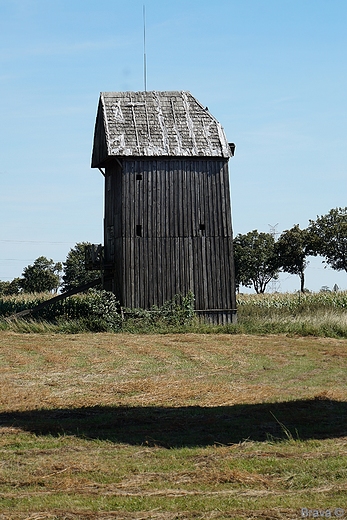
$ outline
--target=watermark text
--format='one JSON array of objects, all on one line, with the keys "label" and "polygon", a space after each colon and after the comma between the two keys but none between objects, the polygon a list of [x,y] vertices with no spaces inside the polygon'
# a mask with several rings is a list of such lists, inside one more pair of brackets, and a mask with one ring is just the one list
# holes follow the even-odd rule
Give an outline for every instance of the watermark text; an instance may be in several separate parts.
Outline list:
[{"label": "watermark text", "polygon": [[342,508],[338,508],[316,509],[311,509],[304,507],[305,508],[301,508],[301,518],[342,518],[346,516],[347,516],[347,511]]}]

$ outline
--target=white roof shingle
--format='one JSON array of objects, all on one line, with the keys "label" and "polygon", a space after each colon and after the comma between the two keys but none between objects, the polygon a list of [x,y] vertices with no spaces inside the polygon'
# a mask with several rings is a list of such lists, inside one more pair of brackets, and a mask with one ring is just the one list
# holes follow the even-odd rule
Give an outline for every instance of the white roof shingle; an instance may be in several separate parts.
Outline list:
[{"label": "white roof shingle", "polygon": [[134,156],[139,157],[143,156],[212,157],[221,157],[230,158],[232,154],[221,125],[188,91],[169,91],[163,92],[151,91],[149,92],[101,92],[95,128],[92,167],[97,167],[109,157]]}]

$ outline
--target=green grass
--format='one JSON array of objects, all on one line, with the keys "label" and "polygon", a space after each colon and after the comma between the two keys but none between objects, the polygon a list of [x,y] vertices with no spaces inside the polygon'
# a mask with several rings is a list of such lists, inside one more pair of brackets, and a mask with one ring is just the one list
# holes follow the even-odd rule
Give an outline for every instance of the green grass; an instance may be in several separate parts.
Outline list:
[{"label": "green grass", "polygon": [[20,334],[5,330],[0,335],[0,518],[11,519],[145,519],[198,519],[300,518],[302,506],[311,509],[346,508],[347,468],[347,341],[339,339],[277,335],[184,334],[180,335],[90,334],[69,335],[46,333]]}]

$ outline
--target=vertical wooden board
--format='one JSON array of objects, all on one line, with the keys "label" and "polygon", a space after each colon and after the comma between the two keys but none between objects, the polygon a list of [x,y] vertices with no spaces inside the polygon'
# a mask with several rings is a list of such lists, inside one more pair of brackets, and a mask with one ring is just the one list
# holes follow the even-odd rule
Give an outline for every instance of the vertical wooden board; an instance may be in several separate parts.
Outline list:
[{"label": "vertical wooden board", "polygon": [[139,297],[137,269],[138,263],[137,265],[138,253],[138,239],[134,237],[130,238],[131,248],[131,277],[132,307],[138,307]]},{"label": "vertical wooden board", "polygon": [[158,239],[158,250],[159,252],[161,269],[160,274],[160,278],[158,278],[158,282],[161,286],[160,297],[160,306],[168,299],[167,296],[170,290],[171,282],[171,278],[170,267],[171,263],[170,254],[170,239]]},{"label": "vertical wooden board", "polygon": [[171,238],[171,239],[167,241],[166,246],[167,269],[167,282],[165,300],[169,300],[172,296],[171,296],[174,292],[174,286],[175,282],[174,277],[174,242],[175,238]]},{"label": "vertical wooden board", "polygon": [[143,186],[144,208],[144,236],[151,237],[151,220],[152,216],[151,213],[152,209],[151,204],[151,171],[152,163],[146,161],[146,169],[143,174]]},{"label": "vertical wooden board", "polygon": [[134,253],[134,279],[136,304],[136,307],[142,307],[144,303],[143,296],[143,278],[142,274],[143,266],[143,248],[144,238],[136,237],[134,241],[135,250]]},{"label": "vertical wooden board", "polygon": [[225,252],[223,248],[223,240],[220,236],[214,238],[214,245],[216,253],[216,293],[215,304],[214,309],[222,309],[228,308],[226,294],[226,286],[225,288],[226,281],[225,258]]},{"label": "vertical wooden board", "polygon": [[170,193],[170,186],[172,175],[172,161],[168,161],[168,167],[166,172],[165,185],[165,192],[166,190],[165,197],[165,231],[164,235],[165,237],[169,237],[170,236],[171,224],[171,220]]},{"label": "vertical wooden board", "polygon": [[215,284],[214,289],[214,294],[213,309],[217,309],[221,308],[223,299],[222,295],[223,279],[224,274],[223,263],[223,259],[221,256],[220,246],[220,242],[219,237],[214,236],[212,240],[213,242],[214,269]]},{"label": "vertical wooden board", "polygon": [[157,159],[151,162],[149,170],[149,179],[150,179],[148,187],[148,196],[149,218],[149,237],[153,238],[155,235],[156,224],[155,219],[156,218],[154,209],[156,202],[155,196],[156,192],[156,181]]},{"label": "vertical wooden board", "polygon": [[130,286],[128,264],[128,239],[124,238],[123,239],[123,246],[122,269],[122,285],[123,301],[123,305],[126,307],[130,307],[130,306],[129,295],[130,297],[129,290]]},{"label": "vertical wooden board", "polygon": [[174,294],[176,294],[180,293],[184,291],[184,288],[181,283],[182,276],[181,273],[183,267],[182,264],[183,264],[182,260],[184,260],[182,257],[182,251],[180,251],[180,240],[177,236],[174,240],[174,263],[175,283]]},{"label": "vertical wooden board", "polygon": [[210,239],[211,255],[213,259],[213,266],[211,266],[211,276],[214,279],[213,292],[210,297],[211,299],[210,308],[216,309],[222,307],[223,274],[224,276],[223,267],[221,261],[219,246],[219,238],[214,236]]},{"label": "vertical wooden board", "polygon": [[165,191],[164,195],[165,215],[165,229],[164,236],[169,238],[170,234],[170,210],[171,212],[170,203],[170,189],[171,173],[172,169],[171,162],[173,161],[168,161],[168,165],[165,178]]},{"label": "vertical wooden board", "polygon": [[141,217],[142,231],[142,236],[146,237],[148,233],[148,195],[146,187],[147,187],[147,173],[148,161],[144,160],[140,160],[135,170],[135,181],[136,191],[138,192],[142,202],[142,213]]},{"label": "vertical wooden board", "polygon": [[151,239],[152,244],[150,256],[150,262],[151,262],[149,267],[151,275],[152,295],[152,299],[153,303],[159,303],[158,294],[158,285],[159,285],[157,264],[158,262],[158,241],[156,236]]},{"label": "vertical wooden board", "polygon": [[145,204],[146,204],[144,195],[143,190],[145,165],[147,161],[142,159],[135,163],[134,176],[134,188],[136,196],[137,212],[138,213],[140,222],[138,222],[142,227],[142,236],[146,235],[146,219]]},{"label": "vertical wooden board", "polygon": [[[227,210],[227,206],[228,202],[226,197],[227,197],[225,181],[229,179],[225,179],[225,169],[224,165],[221,165],[219,173],[219,179],[221,194],[221,236],[229,236],[229,224],[228,219],[230,219]],[[229,203],[230,206],[230,200]]]},{"label": "vertical wooden board", "polygon": [[214,223],[215,215],[216,208],[212,196],[211,185],[211,181],[212,175],[210,165],[210,161],[204,160],[202,165],[202,169],[203,173],[202,178],[203,207],[202,222],[205,226],[205,236],[212,236],[213,234]]},{"label": "vertical wooden board", "polygon": [[170,237],[174,236],[175,230],[175,225],[174,202],[174,188],[175,166],[177,161],[173,160],[170,161],[170,165],[168,185],[168,229],[167,236]]},{"label": "vertical wooden board", "polygon": [[122,306],[124,299],[123,295],[122,264],[122,259],[123,255],[122,246],[122,238],[119,237],[115,239],[115,250],[114,273],[114,292],[116,297]]},{"label": "vertical wooden board", "polygon": [[127,203],[129,207],[129,213],[128,211],[129,219],[129,237],[133,237],[136,236],[136,227],[137,223],[136,218],[137,218],[136,209],[136,204],[134,190],[134,177],[135,161],[131,161],[129,164],[129,168],[127,178]]},{"label": "vertical wooden board", "polygon": [[204,237],[197,237],[197,244],[196,242],[197,249],[198,261],[197,268],[199,271],[200,285],[199,287],[201,304],[201,308],[204,309],[208,306],[208,303],[206,295],[206,282],[207,284],[206,275],[206,269],[204,249]]},{"label": "vertical wooden board", "polygon": [[142,263],[143,267],[143,278],[142,282],[143,286],[143,290],[144,308],[150,308],[151,304],[152,292],[152,280],[150,268],[151,263],[150,259],[150,255],[152,250],[152,240],[149,236],[141,239],[143,243],[143,258],[141,258]]},{"label": "vertical wooden board", "polygon": [[190,237],[186,237],[182,243],[182,245],[184,252],[184,258],[185,262],[184,271],[184,281],[186,289],[186,294],[190,291],[194,292],[193,291],[190,268],[191,264],[191,259],[190,254],[191,256],[190,247],[191,239]]},{"label": "vertical wooden board", "polygon": [[141,247],[140,238],[133,238],[132,241],[133,252],[132,257],[132,265],[133,293],[132,299],[133,303],[133,307],[139,307],[142,302],[140,286],[140,273],[139,271],[141,267],[139,262]]},{"label": "vertical wooden board", "polygon": [[170,284],[168,288],[168,291],[169,299],[173,297],[176,292],[176,281],[177,283],[175,270],[176,268],[176,253],[175,246],[176,238],[172,238],[170,241],[169,248],[170,268],[169,266],[170,272]]},{"label": "vertical wooden board", "polygon": [[[232,237],[226,237],[223,241],[225,245],[224,250],[224,255],[226,265],[225,269],[226,273],[226,281],[228,290],[227,295],[227,304],[228,304],[227,308],[235,308],[235,304],[234,300],[235,294],[234,278],[233,269],[233,262],[232,249],[229,247],[232,243]],[[232,296],[234,291],[234,297]]]},{"label": "vertical wooden board", "polygon": [[130,237],[130,212],[128,192],[128,161],[124,161],[124,165],[122,175],[122,203],[123,225],[123,237]]},{"label": "vertical wooden board", "polygon": [[194,231],[195,225],[194,223],[195,219],[196,206],[195,185],[195,168],[194,163],[195,162],[191,161],[188,172],[187,181],[188,200],[187,217],[188,221],[188,226],[186,236],[186,238],[194,235]]},{"label": "vertical wooden board", "polygon": [[186,261],[184,243],[187,239],[187,237],[177,237],[176,249],[177,247],[176,255],[177,261],[179,265],[178,274],[178,283],[179,293],[186,294],[188,290],[186,279]]},{"label": "vertical wooden board", "polygon": [[216,242],[216,237],[210,237],[209,241],[211,249],[210,253],[211,255],[210,275],[211,279],[211,283],[213,286],[213,293],[210,297],[209,303],[207,308],[218,308],[218,303],[220,288],[220,279],[221,275],[220,266],[219,256],[217,247],[219,246]]},{"label": "vertical wooden board", "polygon": [[163,236],[165,225],[164,218],[165,220],[165,207],[163,207],[164,195],[161,191],[165,190],[165,161],[160,161],[159,166],[157,171],[156,194],[156,218],[157,222],[156,237],[158,238]]},{"label": "vertical wooden board", "polygon": [[189,236],[190,222],[190,210],[191,212],[190,203],[191,194],[189,188],[189,170],[190,170],[189,166],[184,170],[183,175],[183,187],[182,202],[182,206],[181,210],[183,211],[183,232],[180,236]]},{"label": "vertical wooden board", "polygon": [[199,226],[202,220],[202,216],[201,207],[203,203],[202,196],[201,184],[202,180],[202,173],[199,168],[199,164],[196,160],[195,167],[195,185],[194,189],[195,205],[194,224],[194,228],[192,236],[196,237],[200,236],[200,228]]},{"label": "vertical wooden board", "polygon": [[205,308],[209,308],[209,301],[208,280],[208,276],[209,264],[210,264],[208,256],[208,239],[204,236],[200,238],[202,243],[201,245],[202,249],[203,267],[203,274],[204,292],[204,296]]},{"label": "vertical wooden board", "polygon": [[189,290],[191,290],[194,294],[195,296],[194,277],[194,269],[193,258],[194,260],[193,251],[193,239],[192,237],[188,237],[188,243],[187,258],[189,274]]},{"label": "vertical wooden board", "polygon": [[153,288],[154,292],[154,303],[157,305],[161,305],[162,298],[165,291],[165,287],[163,284],[163,265],[162,260],[163,239],[159,237],[155,237],[153,240],[153,268],[152,266],[154,286]]},{"label": "vertical wooden board", "polygon": [[140,284],[141,286],[141,299],[143,308],[147,308],[148,304],[148,270],[146,264],[145,259],[147,255],[148,245],[148,237],[144,237],[138,240],[141,242],[141,247],[139,261]]},{"label": "vertical wooden board", "polygon": [[202,277],[201,262],[199,256],[199,252],[198,243],[200,240],[199,236],[192,238],[192,249],[193,271],[193,284],[194,292],[196,300],[196,308],[199,309],[203,308],[202,289]]},{"label": "vertical wooden board", "polygon": [[197,227],[197,197],[196,174],[196,168],[194,163],[192,160],[189,173],[189,180],[188,189],[190,193],[190,200],[189,202],[190,206],[189,217],[189,230],[186,236],[188,237],[196,235]]},{"label": "vertical wooden board", "polygon": [[153,250],[153,241],[152,237],[147,237],[146,250],[144,261],[144,267],[147,274],[147,304],[149,309],[153,304],[153,285],[152,266],[151,257]]},{"label": "vertical wooden board", "polygon": [[203,268],[204,270],[203,274],[204,284],[204,292],[205,308],[210,307],[212,303],[211,298],[214,292],[215,280],[212,272],[211,263],[212,259],[210,255],[211,251],[210,249],[211,243],[211,237],[201,236],[202,242],[202,254],[204,258],[204,264]]},{"label": "vertical wooden board", "polygon": [[159,237],[161,233],[161,227],[162,213],[160,193],[161,189],[163,162],[163,161],[158,159],[157,163],[157,167],[155,175],[155,188],[153,196],[154,201],[153,208],[153,219],[155,223],[155,229],[154,236]]},{"label": "vertical wooden board", "polygon": [[156,216],[158,224],[156,236],[159,237],[163,237],[165,233],[165,181],[167,166],[167,161],[163,161],[160,167],[159,173],[157,171],[156,194],[156,201],[157,199],[156,208]]},{"label": "vertical wooden board", "polygon": [[181,210],[182,206],[183,182],[183,177],[182,172],[186,167],[185,160],[181,160],[177,172],[175,191],[176,191],[175,203],[175,207],[174,209],[176,217],[177,223],[177,230],[174,236],[182,236],[183,230],[183,214]]},{"label": "vertical wooden board", "polygon": [[[204,161],[203,168],[201,168],[202,165],[200,164],[200,174],[199,178],[200,204],[200,220],[199,224],[203,224],[209,228],[209,223],[207,217],[213,209],[210,205],[211,202],[210,199],[207,169],[206,161]],[[201,231],[199,231],[199,235],[202,235]]]},{"label": "vertical wooden board", "polygon": [[115,237],[122,237],[122,218],[123,220],[122,213],[122,170],[120,166],[115,169],[114,180],[113,188],[112,188],[114,200],[114,219],[115,233]]},{"label": "vertical wooden board", "polygon": [[230,302],[231,308],[236,310],[236,292],[235,275],[234,260],[233,243],[233,239],[232,237],[228,237],[227,242],[228,253],[228,257],[230,260],[229,266],[230,280]]},{"label": "vertical wooden board", "polygon": [[202,214],[201,208],[202,202],[201,194],[202,188],[201,189],[202,176],[197,167],[195,162],[195,172],[194,170],[195,184],[194,188],[195,196],[195,219],[194,223],[195,227],[195,233],[192,235],[197,237],[200,236],[200,230],[199,225],[203,219]]},{"label": "vertical wooden board", "polygon": [[130,213],[130,209],[128,201],[128,161],[125,161],[123,170],[122,175],[123,188],[122,193],[123,198],[122,205],[122,212],[124,216],[124,222],[123,231],[125,237],[130,237],[130,219],[129,215]]},{"label": "vertical wooden board", "polygon": [[[235,309],[235,293],[234,274],[234,270],[233,265],[234,261],[233,256],[232,237],[224,237],[225,251],[226,273],[228,285],[228,308]],[[233,295],[234,292],[234,297]]]},{"label": "vertical wooden board", "polygon": [[223,198],[221,190],[220,177],[220,162],[214,161],[214,180],[213,180],[215,188],[216,194],[216,206],[218,210],[216,213],[217,219],[216,218],[215,232],[214,236],[223,236],[223,232],[222,209],[222,198]]},{"label": "vertical wooden board", "polygon": [[131,256],[131,238],[124,238],[125,249],[125,253],[124,264],[126,275],[124,278],[124,291],[125,297],[124,299],[126,307],[132,307],[133,303],[132,298],[134,293],[134,289],[133,282],[131,274],[131,263],[132,265]]},{"label": "vertical wooden board", "polygon": [[226,224],[226,236],[232,237],[232,226],[231,203],[230,189],[229,178],[229,174],[228,165],[227,161],[223,163],[223,173],[222,171],[224,193],[225,215],[226,221],[225,226]]},{"label": "vertical wooden board", "polygon": [[155,161],[153,161],[149,163],[148,172],[147,187],[146,185],[147,191],[148,192],[144,195],[147,197],[148,215],[148,230],[147,228],[148,237],[152,238],[153,236],[152,216],[153,206],[153,164],[155,164]]}]

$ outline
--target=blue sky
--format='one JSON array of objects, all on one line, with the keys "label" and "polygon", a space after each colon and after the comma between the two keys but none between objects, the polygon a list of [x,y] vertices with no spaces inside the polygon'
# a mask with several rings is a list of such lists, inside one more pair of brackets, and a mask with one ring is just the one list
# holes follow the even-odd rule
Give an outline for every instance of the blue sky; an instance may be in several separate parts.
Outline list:
[{"label": "blue sky", "polygon": [[[236,156],[230,160],[234,234],[255,230],[267,232],[276,224],[278,233],[297,224],[305,228],[310,220],[327,213],[331,208],[347,206],[347,0],[178,0],[174,2],[147,0],[0,0],[0,280],[8,280],[21,275],[23,268],[42,255],[63,262],[70,248],[82,241],[102,243],[103,179],[99,171],[89,168],[96,111],[100,91],[143,90],[143,4],[146,11],[147,90],[189,90],[222,123],[229,141],[236,142]],[[307,286],[311,291],[336,284],[347,290],[347,274],[325,269],[320,259],[313,259],[306,272]],[[292,291],[299,287],[299,278],[281,274],[279,290]]]}]

